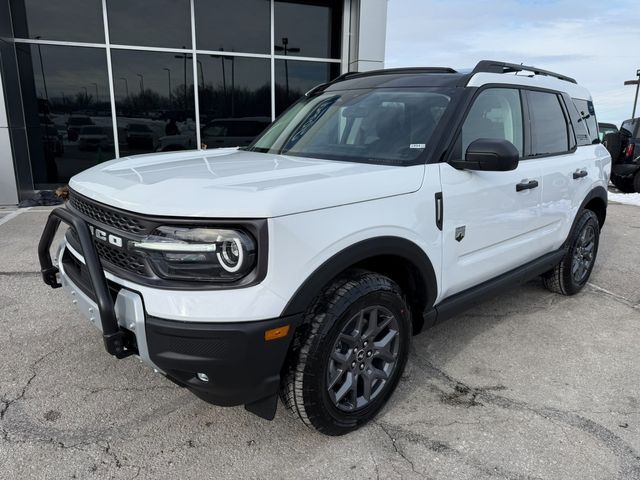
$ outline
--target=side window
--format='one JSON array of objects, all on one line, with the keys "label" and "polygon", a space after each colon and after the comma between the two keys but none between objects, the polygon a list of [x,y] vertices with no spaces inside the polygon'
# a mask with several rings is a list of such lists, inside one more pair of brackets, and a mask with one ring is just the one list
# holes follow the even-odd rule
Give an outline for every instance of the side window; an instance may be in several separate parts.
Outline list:
[{"label": "side window", "polygon": [[563,97],[565,101],[565,105],[568,111],[576,138],[578,146],[592,145],[592,141],[585,121],[579,113],[575,103],[576,100],[564,93]]},{"label": "side window", "polygon": [[523,152],[523,120],[520,93],[519,89],[503,88],[493,88],[482,91],[475,100],[468,114],[462,127],[461,134],[456,143],[456,153],[462,158],[470,144],[474,141],[481,138],[502,139],[510,141],[517,148],[522,158]]},{"label": "side window", "polygon": [[528,91],[530,113],[532,124],[532,155],[545,155],[568,152],[570,148],[569,144],[568,125],[562,108],[557,95],[553,93],[534,91]]},{"label": "side window", "polygon": [[594,106],[592,101],[583,100],[574,98],[573,101],[579,112],[581,117],[584,121],[589,134],[592,141],[598,139],[598,129]]}]

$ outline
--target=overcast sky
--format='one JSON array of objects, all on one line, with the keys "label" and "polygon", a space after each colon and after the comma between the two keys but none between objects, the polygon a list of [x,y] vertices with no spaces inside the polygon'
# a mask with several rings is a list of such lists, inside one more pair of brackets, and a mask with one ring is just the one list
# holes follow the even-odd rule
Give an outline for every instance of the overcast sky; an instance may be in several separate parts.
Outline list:
[{"label": "overcast sky", "polygon": [[635,79],[636,69],[640,68],[640,5],[637,0],[503,0],[389,0],[386,57],[385,67],[412,66],[430,66],[473,67],[481,58],[527,64],[554,71],[573,77],[592,93],[598,121],[620,123],[631,116],[635,87],[623,86],[624,80]]}]

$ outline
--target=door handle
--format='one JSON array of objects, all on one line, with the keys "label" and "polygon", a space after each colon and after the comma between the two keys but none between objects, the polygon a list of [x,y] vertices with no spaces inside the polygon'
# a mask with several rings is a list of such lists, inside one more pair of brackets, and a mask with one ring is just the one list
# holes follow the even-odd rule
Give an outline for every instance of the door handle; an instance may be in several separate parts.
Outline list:
[{"label": "door handle", "polygon": [[585,170],[578,170],[573,173],[573,179],[579,179],[587,176],[588,174],[589,173]]},{"label": "door handle", "polygon": [[538,188],[539,184],[537,180],[532,180],[530,181],[524,181],[516,185],[516,191],[519,192],[524,190]]}]

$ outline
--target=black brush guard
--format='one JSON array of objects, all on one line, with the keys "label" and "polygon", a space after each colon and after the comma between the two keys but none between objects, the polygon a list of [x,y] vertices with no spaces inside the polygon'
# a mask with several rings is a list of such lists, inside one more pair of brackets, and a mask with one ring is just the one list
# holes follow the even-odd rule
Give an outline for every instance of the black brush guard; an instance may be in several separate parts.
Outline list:
[{"label": "black brush guard", "polygon": [[62,286],[59,282],[57,276],[59,269],[53,265],[50,253],[50,247],[61,222],[64,222],[74,229],[78,237],[97,303],[102,327],[104,345],[107,352],[118,358],[124,358],[136,352],[125,348],[125,332],[119,327],[115,311],[114,303],[110,294],[106,279],[87,224],[84,220],[66,208],[57,208],[52,211],[49,216],[38,246],[38,253],[42,276],[45,283],[53,288],[58,288]]}]

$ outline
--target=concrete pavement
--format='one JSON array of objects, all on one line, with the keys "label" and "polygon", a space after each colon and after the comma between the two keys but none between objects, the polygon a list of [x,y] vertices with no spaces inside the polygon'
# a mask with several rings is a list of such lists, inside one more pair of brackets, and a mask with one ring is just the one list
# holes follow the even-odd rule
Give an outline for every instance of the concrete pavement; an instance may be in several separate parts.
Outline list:
[{"label": "concrete pavement", "polygon": [[15,215],[12,209],[0,209],[0,461],[0,478],[274,478],[586,479],[640,479],[640,207],[612,204],[602,236],[598,261],[588,288],[572,298],[549,293],[536,281],[489,300],[470,311],[415,337],[407,371],[390,403],[374,423],[348,436],[332,438],[319,435],[292,418],[280,404],[275,421],[266,422],[239,408],[222,408],[208,405],[132,359],[117,360],[105,353],[98,333],[77,313],[62,291],[44,286],[37,272],[36,246],[48,209],[36,208]]}]

